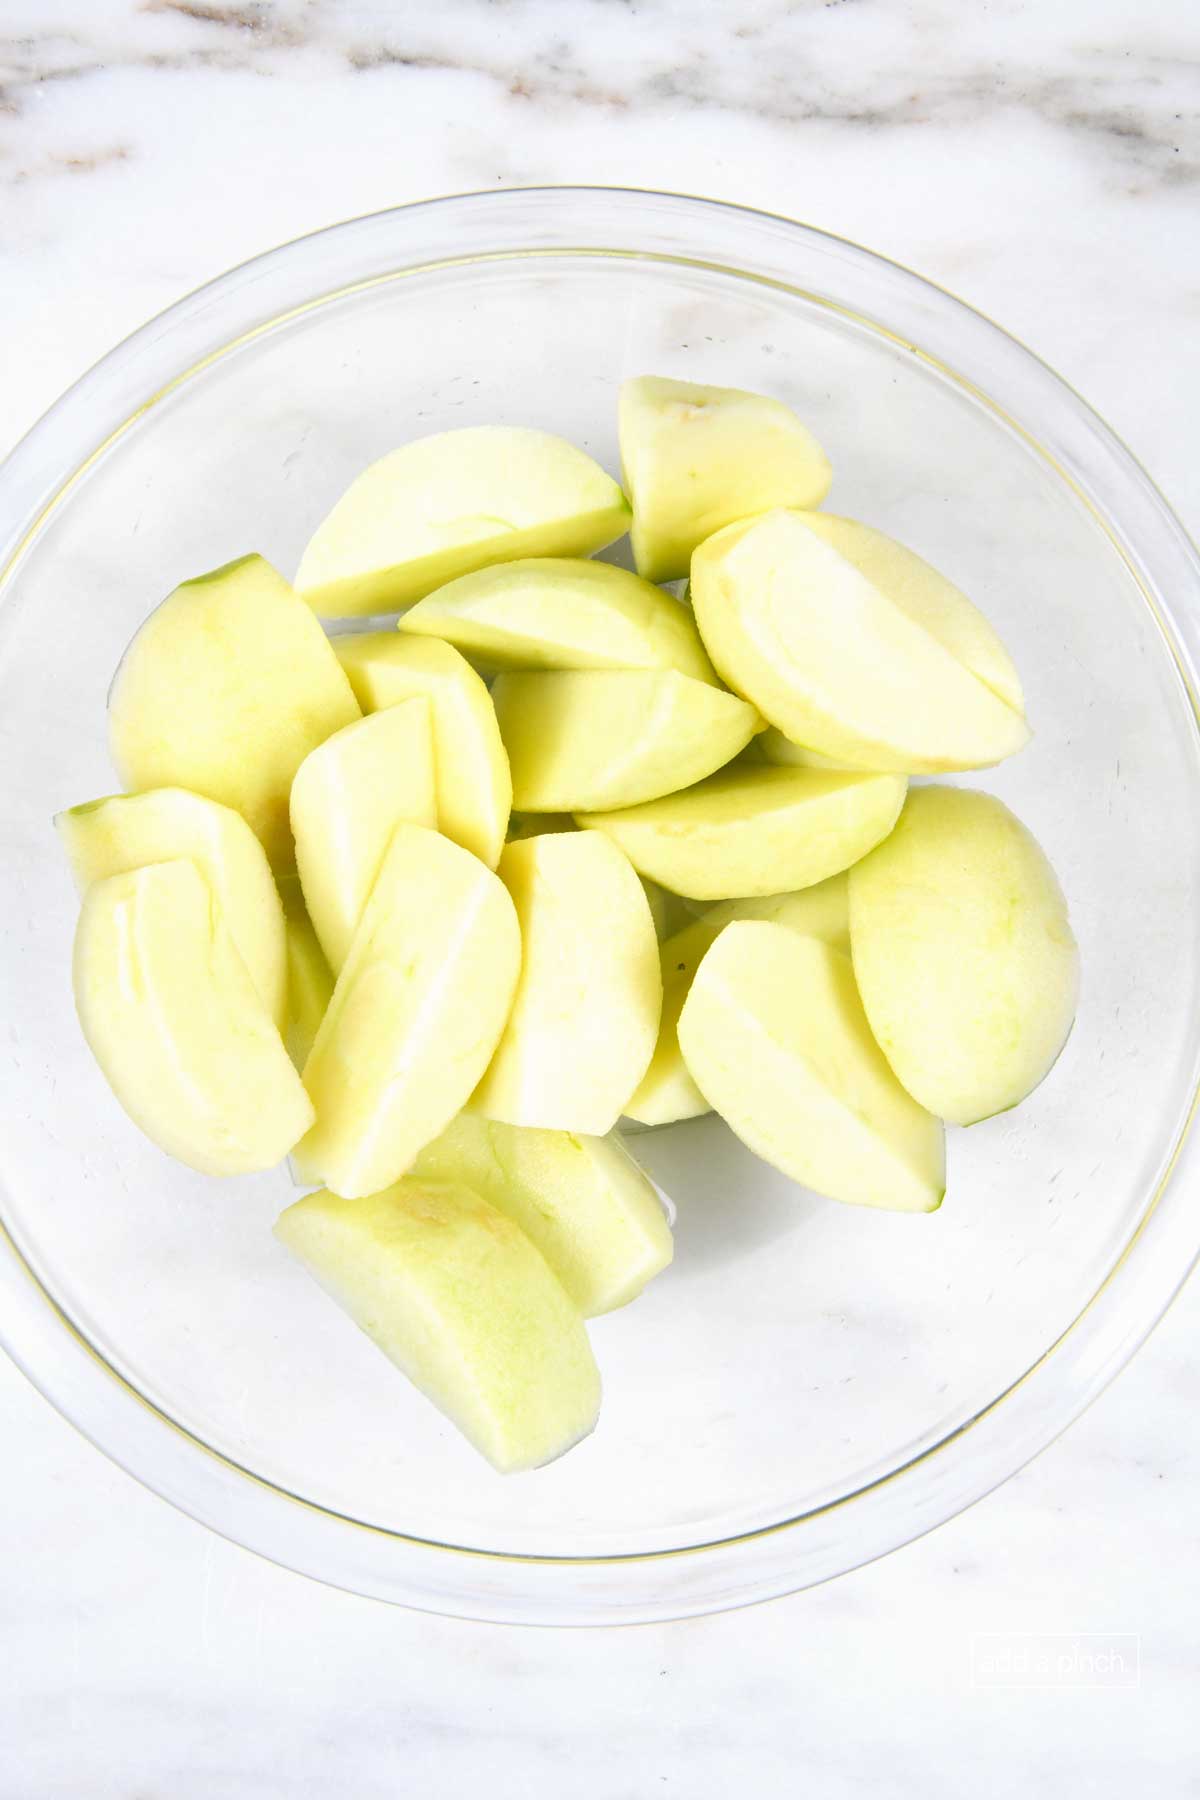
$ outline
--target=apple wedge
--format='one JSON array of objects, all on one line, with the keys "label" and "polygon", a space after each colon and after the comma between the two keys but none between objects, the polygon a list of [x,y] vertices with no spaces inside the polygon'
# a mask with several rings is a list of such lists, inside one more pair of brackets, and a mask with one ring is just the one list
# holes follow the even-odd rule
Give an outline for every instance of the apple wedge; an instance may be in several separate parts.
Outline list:
[{"label": "apple wedge", "polygon": [[930,785],[912,792],[891,839],[851,872],[849,883],[851,936],[856,974],[871,1027],[902,1085],[922,1104],[952,1123],[968,1125],[1017,1105],[1041,1082],[1059,1056],[1073,1023],[1079,993],[1079,959],[1061,888],[1037,841],[1001,802],[988,794]]},{"label": "apple wedge", "polygon": [[902,806],[907,782],[898,775],[758,767],[743,764],[724,770],[684,792],[622,810],[578,813],[578,824],[610,835],[638,870],[675,893],[701,900],[763,895],[811,886],[849,867],[889,833]]},{"label": "apple wedge", "polygon": [[664,1001],[655,1051],[643,1080],[624,1110],[627,1117],[650,1127],[705,1114],[711,1109],[687,1070],[678,1041],[678,1020],[700,962],[726,925],[740,918],[776,921],[803,935],[813,936],[849,953],[847,878],[844,872],[805,890],[769,896],[731,900],[718,904],[665,939],[659,949]]},{"label": "apple wedge", "polygon": [[583,557],[621,537],[629,526],[629,507],[619,487],[592,459],[561,438],[538,430],[485,426],[444,432],[410,442],[371,465],[356,479],[315,532],[304,553],[296,579],[297,590],[315,611],[330,618],[391,612],[472,571],[498,563],[533,557]]},{"label": "apple wedge", "polygon": [[492,702],[485,683],[456,648],[439,640],[401,637],[394,631],[349,634],[333,640],[334,650],[364,713],[372,713],[421,696],[430,704],[438,829],[494,869],[505,839],[512,803],[511,777]]},{"label": "apple wedge", "polygon": [[301,1182],[322,1183],[348,1199],[381,1190],[407,1171],[418,1152],[460,1112],[488,1065],[509,1015],[521,962],[520,933],[512,902],[500,880],[474,857],[435,831],[402,822],[395,830],[303,1072],[318,1122],[296,1148],[292,1165]]},{"label": "apple wedge", "polygon": [[76,1006],[86,1040],[115,1095],[133,1122],[164,1151],[203,1173],[222,1176],[263,1170],[280,1162],[313,1121],[313,1108],[233,940],[211,888],[192,860],[172,860],[102,878],[86,889],[76,932],[73,969]]},{"label": "apple wedge", "polygon": [[499,675],[491,694],[512,773],[514,804],[527,813],[605,810],[637,804],[688,787],[731,760],[763,723],[754,708],[722,690],[671,671],[574,671]]},{"label": "apple wedge", "polygon": [[691,612],[672,596],[627,570],[605,563],[580,559],[541,558],[500,565],[462,577],[417,603],[399,621],[399,631],[445,639],[492,671],[668,669],[713,685],[717,679],[699,638]]},{"label": "apple wedge", "polygon": [[56,815],[55,826],[81,893],[96,881],[154,863],[187,858],[197,866],[213,893],[236,948],[269,1015],[281,1029],[285,1018],[287,977],[284,916],[279,894],[262,845],[241,815],[226,806],[181,788],[160,788],[133,795],[114,795],[77,806]]},{"label": "apple wedge", "polygon": [[965,641],[979,647],[986,627],[973,607],[945,581],[923,607],[912,600],[917,584],[910,583],[905,605],[893,598],[902,583],[881,587],[827,539],[818,515],[778,509],[747,524],[731,526],[702,545],[693,559],[691,590],[696,619],[707,650],[723,679],[790,739],[838,763],[868,769],[926,773],[991,765],[1022,748],[1030,736],[1022,712],[1003,699],[961,657]]},{"label": "apple wedge", "polygon": [[284,877],[279,884],[285,919],[287,966],[287,998],[286,1021],[283,1033],[288,1054],[299,1071],[304,1067],[333,992],[334,977],[306,910],[298,877]]},{"label": "apple wedge", "polygon": [[657,377],[637,377],[622,383],[619,401],[620,449],[624,478],[633,508],[632,541],[637,572],[655,583],[685,577],[695,548],[722,527],[779,506],[816,507],[830,488],[831,468],[823,450],[792,410],[779,400],[760,394]]},{"label": "apple wedge", "polygon": [[309,751],[360,714],[351,689],[317,620],[278,573],[261,556],[248,556],[180,586],[150,615],[130,644],[114,678],[109,698],[110,753],[123,782],[133,790],[181,786],[240,811],[259,837],[272,863],[286,870],[293,862],[287,805],[293,777]]},{"label": "apple wedge", "polygon": [[523,960],[513,1008],[492,1062],[471,1100],[472,1110],[504,1123],[603,1136],[612,1129],[649,1063],[657,1035],[662,996],[657,941],[647,899],[632,866],[612,842],[597,832],[541,835],[507,845],[498,871],[512,898],[521,929]]},{"label": "apple wedge", "polygon": [[510,1219],[465,1186],[410,1178],[369,1196],[349,1201],[321,1191],[289,1206],[276,1222],[275,1235],[353,1321],[496,1469],[503,1473],[538,1467],[562,1454],[593,1430],[600,1406],[600,1379],[580,1314],[536,1248]]},{"label": "apple wedge", "polygon": [[291,792],[290,813],[299,876],[309,917],[332,970],[337,974],[345,960],[353,934],[397,824],[403,821],[435,830],[438,825],[430,703],[423,695],[374,713],[343,728],[310,754],[298,769]]},{"label": "apple wedge", "polygon": [[753,1152],[798,1182],[835,1200],[895,1210],[928,1212],[937,1208],[944,1195],[944,1133],[941,1121],[920,1107],[899,1083],[873,1037],[857,991],[850,959],[829,945],[768,921],[730,923],[702,960],[679,1018],[679,1041],[688,1070],[705,1098]]},{"label": "apple wedge", "polygon": [[464,1111],[417,1159],[412,1172],[417,1178],[461,1182],[518,1224],[543,1256],[585,1318],[605,1313],[629,1303],[673,1259],[672,1235],[657,1193],[615,1134],[602,1137],[510,1126]]}]

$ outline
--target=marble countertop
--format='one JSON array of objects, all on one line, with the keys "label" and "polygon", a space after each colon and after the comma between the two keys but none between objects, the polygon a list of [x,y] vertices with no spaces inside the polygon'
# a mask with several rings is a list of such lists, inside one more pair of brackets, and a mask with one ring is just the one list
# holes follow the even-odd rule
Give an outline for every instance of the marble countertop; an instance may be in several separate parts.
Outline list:
[{"label": "marble countertop", "polygon": [[[590,181],[697,191],[781,211],[871,245],[946,284],[1009,327],[1084,392],[1140,456],[1194,532],[1199,530],[1200,26],[1181,0],[990,0],[708,0],[444,0],[432,9],[390,0],[2,0],[0,26],[0,452],[111,343],[188,288],[257,250],[346,216],[432,194],[521,183]],[[920,1543],[825,1588],[745,1612],[669,1626],[572,1634],[484,1627],[404,1613],[317,1587],[214,1538],[138,1487],[71,1431],[1,1359],[0,1800],[120,1800],[465,1794],[478,1782],[494,1797],[813,1792],[829,1800],[876,1792],[922,1800],[976,1793],[1194,1794],[1200,1769],[1191,1717],[1200,1662],[1195,1625],[1200,1290],[1194,1282],[1134,1364],[1069,1434],[997,1494]],[[972,1679],[971,1640],[985,1633],[1139,1635],[1140,1682],[990,1687]]]}]

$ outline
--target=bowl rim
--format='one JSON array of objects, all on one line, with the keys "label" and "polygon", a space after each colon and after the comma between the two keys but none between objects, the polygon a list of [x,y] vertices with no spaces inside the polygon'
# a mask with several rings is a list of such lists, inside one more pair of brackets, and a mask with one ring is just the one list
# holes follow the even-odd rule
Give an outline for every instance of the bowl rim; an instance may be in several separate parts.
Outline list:
[{"label": "bowl rim", "polygon": [[[163,399],[237,347],[354,291],[456,263],[583,255],[688,263],[779,288],[851,315],[921,356],[1024,438],[1086,505],[1143,592],[1199,722],[1200,556],[1142,466],[1078,394],[1037,356],[982,313],[893,259],[782,215],[699,197],[626,187],[536,186],[442,196],[345,220],[264,251],[193,289],[120,342],[65,391],[0,463],[0,604],[27,550],[90,467]],[[1190,1097],[1142,1214],[1093,1296],[1036,1360],[975,1414],[881,1475],[797,1515],[704,1543],[586,1557],[500,1551],[416,1537],[337,1512],[258,1475],[175,1420],[107,1359],[59,1304],[0,1217],[0,1289],[12,1304],[0,1321],[0,1342],[38,1390],[94,1444],[148,1487],[223,1535],[275,1561],[349,1590],[457,1616],[546,1624],[643,1622],[747,1604],[847,1572],[930,1530],[996,1487],[1065,1429],[1125,1365],[1161,1317],[1200,1253],[1200,1223],[1189,1227],[1185,1207],[1163,1205],[1184,1163],[1200,1157],[1188,1134],[1200,1100],[1200,1071],[1193,1067]],[[908,329],[902,334],[868,311],[786,279],[788,263],[805,249],[831,255],[839,270],[897,303]],[[373,272],[278,309],[294,262],[307,279],[318,274],[329,246],[366,255]],[[989,391],[993,378],[1047,406],[1056,430],[1036,434]],[[941,1453],[971,1432],[984,1451],[971,1480],[949,1479]],[[909,1494],[902,1522],[879,1516],[879,1501],[928,1473],[923,1492]],[[865,1526],[850,1555],[827,1525],[856,1506]],[[1045,1393],[1046,1375],[1069,1346],[1077,1367],[1068,1392]],[[929,319],[954,342],[954,363],[926,348],[913,328]],[[396,262],[403,242],[429,224],[416,260]],[[486,224],[492,248],[467,250],[464,243]],[[1000,1407],[1018,1428],[992,1443]],[[398,1571],[386,1551],[397,1545],[417,1559]],[[798,1529],[807,1525],[820,1540],[801,1557]],[[1139,1303],[1116,1319],[1117,1288]],[[457,1585],[441,1578],[465,1559],[467,1578]],[[614,229],[638,239],[636,247],[603,241]],[[700,237],[711,254],[681,254]],[[179,368],[180,333],[191,357]]]}]

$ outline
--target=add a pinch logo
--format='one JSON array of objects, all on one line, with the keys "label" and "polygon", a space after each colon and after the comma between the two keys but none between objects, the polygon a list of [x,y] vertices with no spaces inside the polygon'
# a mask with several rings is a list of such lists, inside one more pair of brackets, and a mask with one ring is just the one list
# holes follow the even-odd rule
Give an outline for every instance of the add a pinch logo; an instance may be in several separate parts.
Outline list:
[{"label": "add a pinch logo", "polygon": [[1060,1634],[1012,1632],[975,1634],[971,1640],[971,1676],[972,1686],[1137,1688],[1140,1681],[1140,1637],[1131,1633],[1070,1633]]}]

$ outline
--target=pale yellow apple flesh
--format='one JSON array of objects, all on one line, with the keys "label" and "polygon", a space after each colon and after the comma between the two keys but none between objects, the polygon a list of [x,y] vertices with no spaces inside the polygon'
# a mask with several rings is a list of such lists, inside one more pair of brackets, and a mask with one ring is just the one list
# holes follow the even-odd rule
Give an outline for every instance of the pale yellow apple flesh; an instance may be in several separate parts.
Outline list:
[{"label": "pale yellow apple flesh", "polygon": [[802,934],[817,937],[848,954],[849,948],[847,878],[844,872],[805,890],[763,897],[736,899],[718,903],[665,939],[659,948],[664,1000],[655,1053],[639,1087],[625,1108],[626,1116],[650,1127],[705,1114],[710,1108],[688,1071],[678,1043],[678,1019],[700,962],[726,924],[745,918],[775,921]]},{"label": "pale yellow apple flesh", "polygon": [[754,745],[759,760],[778,766],[787,766],[832,769],[852,766],[793,742],[776,728],[772,726],[755,738]]},{"label": "pale yellow apple flesh", "polygon": [[632,805],[686,788],[731,760],[762,724],[755,709],[722,690],[671,671],[574,671],[502,674],[496,679],[491,695],[511,768],[515,806],[526,812],[602,810]]},{"label": "pale yellow apple flesh", "polygon": [[430,703],[438,826],[440,831],[494,869],[505,839],[512,803],[511,777],[491,698],[483,680],[456,649],[435,639],[402,638],[395,630],[345,635],[332,640],[336,654],[363,711],[368,714],[420,696]]},{"label": "pale yellow apple flesh", "polygon": [[326,1191],[310,1195],[288,1208],[276,1223],[275,1234],[353,1321],[499,1472],[538,1467],[564,1453],[594,1428],[600,1404],[600,1379],[579,1312],[528,1237],[509,1218],[465,1186],[410,1178],[367,1197],[347,1201]]},{"label": "pale yellow apple flesh", "polygon": [[351,689],[317,620],[278,573],[262,557],[250,556],[182,585],[152,613],[131,642],[114,678],[109,698],[109,734],[112,759],[126,787],[137,790],[178,785],[240,811],[257,834],[273,864],[286,870],[293,863],[287,804],[294,774],[311,750],[360,714]]},{"label": "pale yellow apple flesh", "polygon": [[934,1211],[944,1195],[944,1132],[940,1121],[917,1104],[897,1080],[872,1035],[856,987],[850,959],[831,946],[768,921],[739,921],[726,926],[698,969],[678,1022],[679,1041],[687,1067],[704,1097],[752,1151],[796,1181],[835,1200],[901,1211]]},{"label": "pale yellow apple flesh", "polygon": [[514,908],[503,884],[482,863],[445,837],[419,826],[400,823],[376,880],[304,1070],[304,1082],[318,1114],[316,1124],[294,1151],[293,1166],[299,1181],[324,1184],[345,1197],[361,1197],[383,1188],[407,1171],[420,1149],[440,1133],[465,1103],[487,1067],[509,1015],[521,962],[521,939]]},{"label": "pale yellow apple flesh", "polygon": [[[703,544],[693,559],[691,590],[696,619],[707,650],[722,677],[788,738],[846,766],[916,774],[991,765],[1022,748],[1030,735],[1022,713],[1006,702],[955,653],[956,638],[945,622],[957,618],[947,582],[922,623],[871,580],[810,522],[818,516],[780,509],[746,525],[733,526]],[[959,605],[984,625],[961,595]],[[932,628],[935,617],[941,621],[940,637]]]},{"label": "pale yellow apple flesh", "polygon": [[304,1067],[333,992],[334,977],[306,910],[298,877],[281,878],[279,886],[285,917],[287,968],[287,998],[286,1021],[283,1033],[288,1054],[299,1071]]},{"label": "pale yellow apple flesh", "polygon": [[548,834],[508,844],[498,870],[512,898],[520,924],[523,952],[520,977],[512,1010],[492,1063],[472,1099],[472,1109],[500,1122],[604,1136],[614,1125],[648,1065],[657,1036],[662,995],[657,941],[646,896],[632,867],[613,843],[597,832]]},{"label": "pale yellow apple flesh", "polygon": [[586,1318],[626,1305],[672,1260],[672,1234],[654,1188],[615,1135],[600,1137],[506,1125],[466,1111],[415,1160],[414,1176],[462,1182],[514,1221],[535,1245]]},{"label": "pale yellow apple flesh", "polygon": [[484,426],[446,432],[415,440],[383,457],[358,476],[317,529],[304,552],[296,579],[297,590],[315,611],[329,618],[391,612],[476,569],[521,558],[587,556],[627,531],[630,512],[619,486],[589,457],[561,438],[537,430]]},{"label": "pale yellow apple flesh", "polygon": [[623,383],[618,404],[622,468],[633,508],[632,540],[638,573],[655,582],[685,577],[695,548],[722,527],[779,506],[816,507],[830,487],[831,469],[824,451],[790,408],[777,399],[753,393],[656,377],[638,377]]},{"label": "pale yellow apple flesh", "polygon": [[1018,673],[1000,638],[983,613],[954,584],[905,545],[875,529],[850,518],[819,512],[805,514],[805,525],[859,571],[880,592],[938,642],[1018,714],[1024,714],[1024,697]]},{"label": "pale yellow apple flesh", "polygon": [[154,863],[186,858],[196,864],[214,894],[231,937],[271,1018],[282,1029],[286,1008],[287,975],[284,918],[280,897],[262,845],[241,815],[226,806],[181,788],[160,788],[133,795],[114,795],[78,806],[56,815],[55,825],[81,893],[98,880]]},{"label": "pale yellow apple flesh", "polygon": [[716,676],[701,644],[691,612],[670,595],[627,570],[606,563],[579,559],[541,558],[486,568],[445,586],[411,608],[399,621],[399,631],[443,638],[491,670],[572,670],[671,669],[698,680],[715,684]]},{"label": "pale yellow apple flesh", "polygon": [[660,943],[690,922],[692,916],[685,902],[678,896],[669,892],[646,876],[639,876],[649,905],[657,936]]},{"label": "pale yellow apple flesh", "polygon": [[759,895],[810,886],[846,869],[890,832],[903,802],[907,782],[897,775],[735,765],[678,794],[618,811],[579,813],[578,823],[605,832],[622,848],[636,868],[675,893],[704,901]]},{"label": "pale yellow apple flesh", "polygon": [[991,795],[935,785],[913,790],[891,839],[850,873],[850,931],[857,977],[871,1026],[900,1081],[922,1104],[955,1124],[970,1124],[1018,1104],[1041,1082],[1059,1055],[1073,1023],[1079,992],[1079,956],[1058,881],[1035,839],[1005,806]]},{"label": "pale yellow apple flesh", "polygon": [[132,1120],[164,1151],[203,1173],[222,1176],[268,1169],[284,1157],[313,1121],[313,1108],[233,940],[211,888],[193,861],[175,859],[93,881],[84,894],[75,940],[73,970],[76,1005],[86,1040],[115,1095]]},{"label": "pale yellow apple flesh", "polygon": [[290,813],[299,876],[309,916],[331,968],[337,974],[345,960],[353,934],[397,824],[403,821],[435,829],[438,825],[430,702],[420,695],[353,722],[309,754],[297,772],[291,792]]}]

